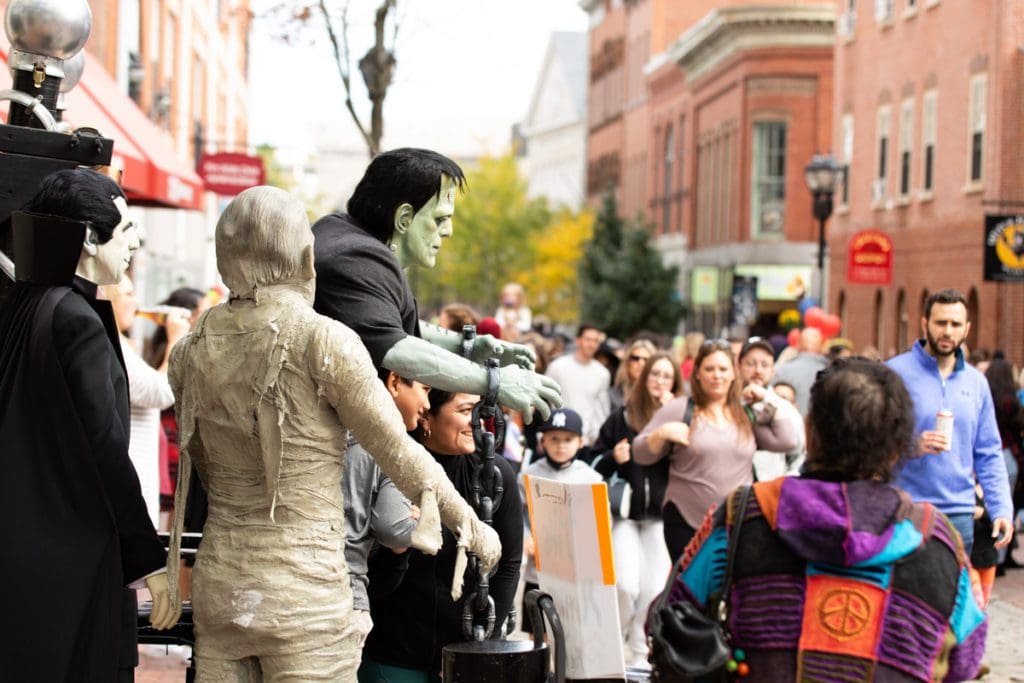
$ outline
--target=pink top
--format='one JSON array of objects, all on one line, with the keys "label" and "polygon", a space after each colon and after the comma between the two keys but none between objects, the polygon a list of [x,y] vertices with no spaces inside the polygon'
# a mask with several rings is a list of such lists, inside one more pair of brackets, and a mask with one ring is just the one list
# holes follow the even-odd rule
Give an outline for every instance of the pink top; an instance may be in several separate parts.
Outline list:
[{"label": "pink top", "polygon": [[[652,453],[648,445],[648,435],[666,422],[682,421],[689,398],[679,397],[660,408],[632,443],[632,456],[638,464],[653,464],[668,455],[671,459],[668,484],[663,505],[673,503],[690,527],[699,527],[709,506],[721,503],[727,494],[738,486],[751,483],[753,455],[757,449],[785,452],[795,447],[798,440],[796,425],[783,411],[774,411],[770,422],[762,423],[767,414],[762,414],[754,426],[754,438],[741,437],[736,425],[730,422],[717,427],[695,414],[690,426],[690,446],[668,443],[661,453]],[[769,392],[766,402],[781,400]]]}]

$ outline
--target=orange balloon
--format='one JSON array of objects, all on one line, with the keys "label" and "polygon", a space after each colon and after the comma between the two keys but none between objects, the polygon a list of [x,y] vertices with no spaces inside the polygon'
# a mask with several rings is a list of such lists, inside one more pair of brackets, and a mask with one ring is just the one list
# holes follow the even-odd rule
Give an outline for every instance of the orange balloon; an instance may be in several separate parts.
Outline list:
[{"label": "orange balloon", "polygon": [[789,346],[796,347],[798,344],[801,330],[798,328],[793,328],[787,335],[787,341]]},{"label": "orange balloon", "polygon": [[842,325],[840,318],[836,315],[832,314],[826,314],[822,319],[819,325],[819,327],[824,337],[829,338],[833,337],[840,332]]},{"label": "orange balloon", "polygon": [[820,325],[825,315],[825,312],[821,307],[815,306],[807,309],[804,314],[804,320],[805,326],[821,329]]}]

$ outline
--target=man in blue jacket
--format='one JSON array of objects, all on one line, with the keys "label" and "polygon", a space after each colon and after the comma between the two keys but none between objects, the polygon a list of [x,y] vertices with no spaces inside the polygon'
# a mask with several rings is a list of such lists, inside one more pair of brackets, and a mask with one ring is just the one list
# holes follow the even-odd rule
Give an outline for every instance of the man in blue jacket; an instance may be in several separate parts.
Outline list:
[{"label": "man in blue jacket", "polygon": [[[919,339],[910,350],[889,360],[888,365],[901,376],[914,403],[919,456],[902,461],[896,474],[895,484],[908,492],[915,501],[932,503],[947,516],[961,534],[968,557],[973,544],[974,479],[982,486],[989,512],[994,521],[993,537],[997,538],[996,547],[1007,546],[1013,533],[1011,495],[990,390],[984,375],[966,364],[961,347],[970,330],[965,297],[955,289],[944,289],[927,297],[921,323],[924,339]],[[953,416],[952,439],[936,428],[936,415],[941,410],[949,410]]]}]

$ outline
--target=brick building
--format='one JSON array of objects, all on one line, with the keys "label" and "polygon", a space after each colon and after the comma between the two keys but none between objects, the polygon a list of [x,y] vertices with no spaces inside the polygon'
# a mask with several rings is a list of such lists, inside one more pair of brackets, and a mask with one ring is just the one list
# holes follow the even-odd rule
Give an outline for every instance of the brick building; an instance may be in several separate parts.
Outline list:
[{"label": "brick building", "polygon": [[593,203],[608,186],[617,190],[621,214],[628,217],[641,213],[655,227],[658,245],[667,261],[681,266],[680,289],[693,311],[687,327],[717,334],[727,323],[734,274],[758,277],[759,318],[753,328],[762,333],[770,331],[778,312],[793,305],[798,292],[814,284],[817,232],[801,170],[815,152],[831,148],[833,47],[835,10],[831,3],[730,1],[668,2],[656,0],[581,3],[591,16],[591,72],[588,195]]},{"label": "brick building", "polygon": [[[197,153],[222,150],[246,151],[248,132],[248,35],[251,18],[248,0],[89,0],[93,26],[85,48],[85,67],[80,83],[66,94],[65,120],[75,127],[93,127],[114,141],[112,165],[124,172],[121,179],[134,220],[144,235],[144,247],[133,257],[132,272],[141,299],[147,304],[163,298],[170,290],[183,285],[205,287],[217,281],[212,243],[213,227],[225,200],[204,191],[203,183],[193,170]],[[7,38],[0,31],[0,90],[9,87]],[[7,6],[0,0],[0,14]]]},{"label": "brick building", "polygon": [[[872,343],[886,355],[906,349],[919,334],[924,298],[938,289],[954,286],[968,295],[972,330],[968,342],[972,347],[1003,348],[1016,363],[1024,362],[1024,284],[987,282],[983,280],[984,215],[1020,213],[1024,210],[1024,118],[1024,0],[960,2],[953,0],[839,0],[835,57],[835,124],[836,156],[849,166],[848,183],[836,196],[837,212],[829,222],[831,252],[829,302],[843,320],[846,334],[859,346]],[[892,242],[893,275],[891,285],[851,284],[847,253],[853,235],[868,229],[884,232]]]},{"label": "brick building", "polygon": [[[152,124],[152,132],[145,137],[155,145],[168,145],[168,151],[184,168],[195,168],[196,156],[204,152],[229,151],[247,152],[248,139],[248,38],[252,17],[249,0],[89,0],[93,15],[93,31],[85,49],[115,80],[119,89]],[[227,199],[200,190],[199,211],[168,210],[150,202],[137,202],[139,217],[147,237],[143,249],[132,262],[136,285],[147,302],[161,299],[170,291],[182,285],[204,288],[218,280],[212,246],[213,227]]]}]

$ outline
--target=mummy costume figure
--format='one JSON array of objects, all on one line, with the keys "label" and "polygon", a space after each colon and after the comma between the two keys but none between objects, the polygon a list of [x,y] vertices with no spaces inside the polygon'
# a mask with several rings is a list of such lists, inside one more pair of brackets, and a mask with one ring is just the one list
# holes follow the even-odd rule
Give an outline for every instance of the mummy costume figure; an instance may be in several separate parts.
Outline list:
[{"label": "mummy costume figure", "polygon": [[[441,522],[458,536],[460,545],[477,554],[488,569],[497,561],[501,549],[495,532],[480,521],[427,452],[407,436],[403,422],[361,340],[348,326],[314,313],[313,237],[303,206],[285,191],[260,186],[243,192],[228,206],[215,228],[218,269],[231,292],[229,301],[206,312],[192,333],[173,348],[169,375],[176,399],[182,454],[171,555],[177,548],[190,470],[194,463],[209,498],[209,510],[192,580],[198,678],[202,681],[352,681],[360,659],[344,550],[345,537],[341,477],[349,429],[406,497],[418,501],[426,490],[436,499]],[[434,538],[434,551],[440,545],[440,526],[416,532]],[[170,562],[173,586],[178,563]]]}]

